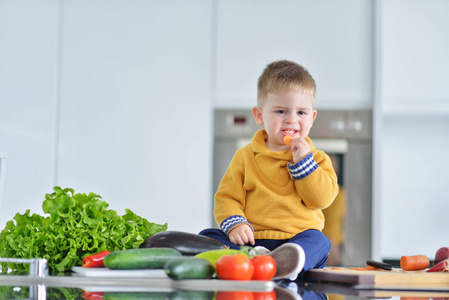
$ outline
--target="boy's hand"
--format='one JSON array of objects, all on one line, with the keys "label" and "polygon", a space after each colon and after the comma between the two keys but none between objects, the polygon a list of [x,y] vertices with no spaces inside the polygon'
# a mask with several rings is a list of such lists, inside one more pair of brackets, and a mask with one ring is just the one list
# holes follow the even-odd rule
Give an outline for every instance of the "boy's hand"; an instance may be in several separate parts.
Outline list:
[{"label": "boy's hand", "polygon": [[232,229],[229,233],[229,238],[232,243],[237,244],[242,246],[248,243],[252,245],[254,245],[255,244],[254,235],[251,227],[247,224],[242,224]]},{"label": "boy's hand", "polygon": [[303,158],[310,153],[311,149],[310,146],[305,139],[305,138],[300,137],[292,140],[291,144],[291,148],[293,156],[293,163],[297,163],[298,162]]}]

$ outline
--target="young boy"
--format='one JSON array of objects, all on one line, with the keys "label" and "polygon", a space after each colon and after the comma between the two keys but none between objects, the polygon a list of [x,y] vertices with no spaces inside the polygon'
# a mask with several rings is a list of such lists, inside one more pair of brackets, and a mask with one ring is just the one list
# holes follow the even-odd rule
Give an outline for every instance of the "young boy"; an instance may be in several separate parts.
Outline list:
[{"label": "young boy", "polygon": [[[338,192],[337,178],[329,158],[324,152],[315,149],[308,135],[317,114],[314,108],[315,100],[315,81],[306,69],[292,61],[275,61],[267,66],[258,81],[257,105],[252,111],[255,121],[265,127],[255,133],[250,144],[237,150],[220,184],[215,196],[214,209],[214,217],[220,229],[205,229],[200,234],[214,238],[235,249],[244,245],[257,246],[256,250],[267,249],[277,262],[278,270],[275,278],[289,278],[294,280],[301,271],[324,267],[330,248],[330,242],[321,231],[324,225],[324,218],[321,210],[329,206],[335,198]],[[284,144],[284,138],[287,134],[293,137],[290,145]]]}]

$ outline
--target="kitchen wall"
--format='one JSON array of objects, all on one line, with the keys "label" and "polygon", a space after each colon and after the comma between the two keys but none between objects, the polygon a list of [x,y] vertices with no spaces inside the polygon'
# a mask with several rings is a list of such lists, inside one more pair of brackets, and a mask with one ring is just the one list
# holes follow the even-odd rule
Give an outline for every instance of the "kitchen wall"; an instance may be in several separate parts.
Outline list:
[{"label": "kitchen wall", "polygon": [[0,148],[7,155],[4,173],[4,183],[3,200],[0,204],[0,224],[2,229],[6,221],[11,219],[16,212],[24,213],[27,208],[37,212],[41,211],[40,207],[46,192],[50,192],[54,184],[56,120],[57,102],[58,60],[59,6],[57,1],[30,1],[22,2],[1,0],[0,5]]},{"label": "kitchen wall", "polygon": [[375,118],[374,131],[373,258],[396,258],[415,250],[431,257],[436,249],[444,244],[445,228],[449,228],[449,220],[443,216],[449,207],[447,177],[449,168],[444,149],[449,146],[449,94],[447,77],[449,45],[449,3],[444,0],[368,0],[312,1],[200,0],[180,1],[64,0],[28,1],[0,0],[0,152],[7,153],[3,197],[0,207],[0,227],[17,213],[27,209],[40,214],[44,195],[51,192],[54,185],[73,188],[78,192],[96,192],[121,214],[128,208],[154,222],[169,223],[169,229],[195,232],[212,225],[212,120],[214,108],[251,108],[255,102],[255,82],[266,63],[281,58],[293,59],[307,66],[318,82],[317,109],[373,108]]},{"label": "kitchen wall", "polygon": [[211,69],[212,1],[109,1],[8,1],[0,0],[0,27],[2,31],[0,46],[0,121],[0,150],[8,154],[0,221],[2,225],[17,212],[23,213],[27,209],[39,213],[46,193],[51,193],[54,185],[74,188],[76,192],[96,192],[121,215],[126,207],[153,222],[168,223],[169,229],[196,232],[211,225],[212,104],[211,97]]}]

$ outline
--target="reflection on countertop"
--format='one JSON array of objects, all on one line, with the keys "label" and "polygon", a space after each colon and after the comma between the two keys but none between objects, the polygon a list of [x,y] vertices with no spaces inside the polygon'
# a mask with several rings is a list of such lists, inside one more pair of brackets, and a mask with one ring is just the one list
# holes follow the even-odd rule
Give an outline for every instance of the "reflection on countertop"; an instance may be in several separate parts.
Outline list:
[{"label": "reflection on countertop", "polygon": [[373,289],[368,287],[300,280],[293,282],[288,280],[264,282],[250,281],[242,282],[218,280],[174,280],[163,278],[91,278],[62,274],[62,276],[35,277],[12,275],[0,275],[0,299],[113,299],[262,299],[297,299],[312,300],[327,299],[336,300],[360,298],[380,298],[404,297],[449,298],[449,288],[436,291],[411,291],[403,290]]}]

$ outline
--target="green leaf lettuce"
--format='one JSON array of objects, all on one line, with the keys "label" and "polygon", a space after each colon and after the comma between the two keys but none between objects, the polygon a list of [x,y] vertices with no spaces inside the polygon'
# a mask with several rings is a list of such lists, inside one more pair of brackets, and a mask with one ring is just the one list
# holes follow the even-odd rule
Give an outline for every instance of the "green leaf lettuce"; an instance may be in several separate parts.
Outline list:
[{"label": "green leaf lettuce", "polygon": [[[76,193],[70,188],[63,189],[54,186],[54,193],[46,194],[42,207],[43,212],[49,216],[44,217],[36,214],[30,215],[30,209],[23,214],[17,213],[13,220],[7,222],[5,227],[0,234],[0,257],[23,258],[44,258],[48,260],[48,266],[52,272],[62,272],[70,270],[72,266],[82,265],[82,257],[104,250],[112,251],[136,248],[146,239],[156,233],[167,229],[167,224],[160,225],[150,222],[127,209],[125,215],[119,216],[116,211],[108,209],[108,205],[99,195],[92,193],[87,194]],[[6,273],[8,269],[18,272],[27,271],[29,266],[24,264],[1,263],[2,273]]]}]

